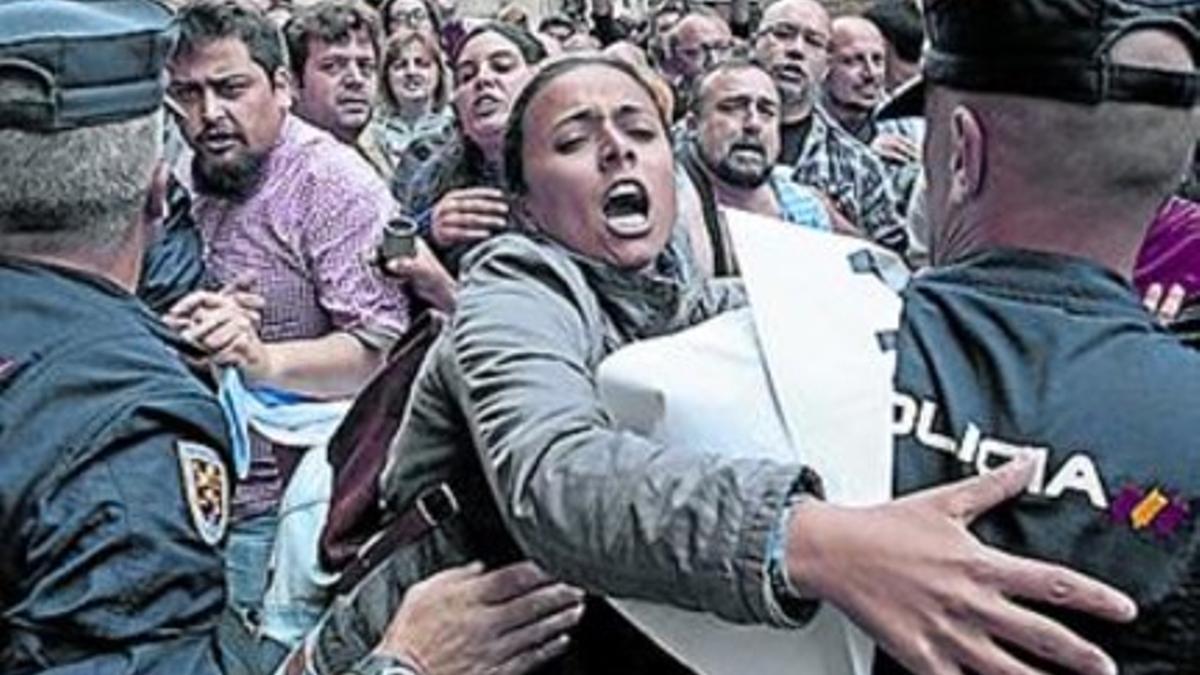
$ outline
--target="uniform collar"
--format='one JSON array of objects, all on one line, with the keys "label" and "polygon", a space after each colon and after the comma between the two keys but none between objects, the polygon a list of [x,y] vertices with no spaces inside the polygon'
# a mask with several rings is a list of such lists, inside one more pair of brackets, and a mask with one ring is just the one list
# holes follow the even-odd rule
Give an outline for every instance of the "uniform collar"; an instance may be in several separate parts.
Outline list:
[{"label": "uniform collar", "polygon": [[954,264],[932,269],[916,278],[915,284],[951,283],[971,286],[992,294],[1012,297],[1035,303],[1072,308],[1079,311],[1101,311],[1107,314],[1117,313],[1150,320],[1131,284],[1114,271],[1092,260],[1080,257],[1011,248],[996,248],[971,255]]}]

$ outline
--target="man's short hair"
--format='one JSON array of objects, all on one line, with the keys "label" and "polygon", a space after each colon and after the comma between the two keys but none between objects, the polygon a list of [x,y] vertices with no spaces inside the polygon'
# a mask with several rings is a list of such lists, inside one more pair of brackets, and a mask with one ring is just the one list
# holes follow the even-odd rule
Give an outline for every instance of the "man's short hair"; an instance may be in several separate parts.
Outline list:
[{"label": "man's short hair", "polygon": [[[59,254],[82,250],[110,250],[124,242],[145,202],[155,167],[161,155],[162,115],[157,112],[124,121],[51,133],[40,133],[0,128],[0,250],[17,250],[30,253]],[[0,97],[11,95],[15,83],[0,80]]]},{"label": "man's short hair", "polygon": [[238,0],[192,0],[180,10],[177,19],[179,27],[179,38],[171,58],[186,55],[214,41],[225,39],[237,39],[245,45],[252,61],[264,70],[272,84],[274,74],[281,68],[287,67],[282,40],[277,28],[266,15],[250,5]]},{"label": "man's short hair", "polygon": [[778,85],[768,66],[752,52],[745,48],[738,48],[733,55],[724,60],[716,62],[707,67],[693,82],[689,100],[689,112],[697,121],[701,113],[702,99],[702,92],[708,81],[716,74],[733,70],[754,69],[762,71],[772,83],[778,95],[782,98]]},{"label": "man's short hair", "polygon": [[357,34],[368,38],[376,55],[380,55],[382,36],[381,21],[376,11],[360,0],[322,0],[314,4],[301,8],[288,20],[283,30],[292,71],[299,78],[303,73],[309,56],[310,40],[315,39],[326,44],[338,44],[350,41]]},{"label": "man's short hair", "polygon": [[682,14],[679,20],[666,36],[666,44],[669,53],[674,53],[679,43],[679,33],[678,28],[689,18],[694,17],[698,17],[717,22],[725,26],[728,30],[728,22],[715,10],[705,5],[692,4],[687,12]]}]

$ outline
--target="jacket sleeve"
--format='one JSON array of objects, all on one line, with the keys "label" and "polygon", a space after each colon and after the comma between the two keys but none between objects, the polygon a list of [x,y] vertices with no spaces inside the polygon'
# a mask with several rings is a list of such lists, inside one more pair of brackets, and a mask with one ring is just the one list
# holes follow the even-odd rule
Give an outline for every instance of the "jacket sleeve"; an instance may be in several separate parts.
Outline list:
[{"label": "jacket sleeve", "polygon": [[800,467],[700,453],[685,447],[665,446],[617,428],[599,399],[594,370],[603,354],[603,335],[597,301],[574,269],[527,251],[525,255],[491,255],[480,260],[467,275],[452,333],[455,395],[509,527],[529,556],[567,581],[611,596],[640,598],[713,613],[734,622],[781,623],[766,605],[765,557],[769,537]]},{"label": "jacket sleeve", "polygon": [[39,499],[22,539],[27,545],[27,563],[33,583],[18,605],[7,609],[12,650],[8,655],[50,673],[126,674],[135,672],[219,675],[222,671],[215,629],[224,605],[224,571],[219,540],[225,527],[228,492],[228,474],[213,439],[161,407],[144,406],[117,426],[116,432],[97,439],[96,451],[62,466],[51,490]]}]

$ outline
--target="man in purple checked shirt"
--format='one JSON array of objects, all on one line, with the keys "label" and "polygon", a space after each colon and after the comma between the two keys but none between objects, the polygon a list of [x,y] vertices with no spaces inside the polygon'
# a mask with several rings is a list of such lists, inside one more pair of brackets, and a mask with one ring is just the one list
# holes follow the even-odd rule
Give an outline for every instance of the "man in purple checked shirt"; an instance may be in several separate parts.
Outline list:
[{"label": "man in purple checked shirt", "polygon": [[[232,300],[233,294],[201,290],[183,299],[168,313],[167,322],[210,353],[213,365],[237,368],[247,388],[271,388],[291,398],[318,400],[351,397],[377,368],[392,343],[409,327],[409,299],[402,287],[383,278],[363,256],[377,244],[383,225],[396,208],[387,186],[355,150],[291,114],[292,87],[281,37],[275,26],[257,10],[228,0],[199,0],[183,7],[178,17],[181,36],[168,64],[169,94],[179,109],[180,127],[194,155],[188,182],[194,191],[193,215],[202,237],[210,288],[237,286],[262,296],[261,322]],[[236,490],[228,562],[231,601],[251,626],[260,607],[282,488],[298,454],[249,432],[249,473]]]}]

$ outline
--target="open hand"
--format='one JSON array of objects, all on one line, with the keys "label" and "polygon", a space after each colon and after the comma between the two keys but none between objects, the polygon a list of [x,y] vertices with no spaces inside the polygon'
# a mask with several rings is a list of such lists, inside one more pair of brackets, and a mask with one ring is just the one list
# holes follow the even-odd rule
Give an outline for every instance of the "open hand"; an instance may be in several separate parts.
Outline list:
[{"label": "open hand", "polygon": [[1134,603],[1121,592],[1065,567],[1010,555],[980,543],[966,528],[980,514],[1024,491],[1035,467],[1029,459],[1020,459],[982,476],[918,492],[886,504],[865,508],[842,508],[814,500],[797,505],[789,525],[788,574],[802,592],[835,603],[905,667],[918,673],[1034,674],[1036,670],[1019,660],[1005,645],[1011,645],[1070,670],[1091,675],[1116,674],[1116,667],[1106,654],[1060,624],[1016,603],[1015,598],[1077,610],[1114,622],[1129,622],[1137,615]]}]

